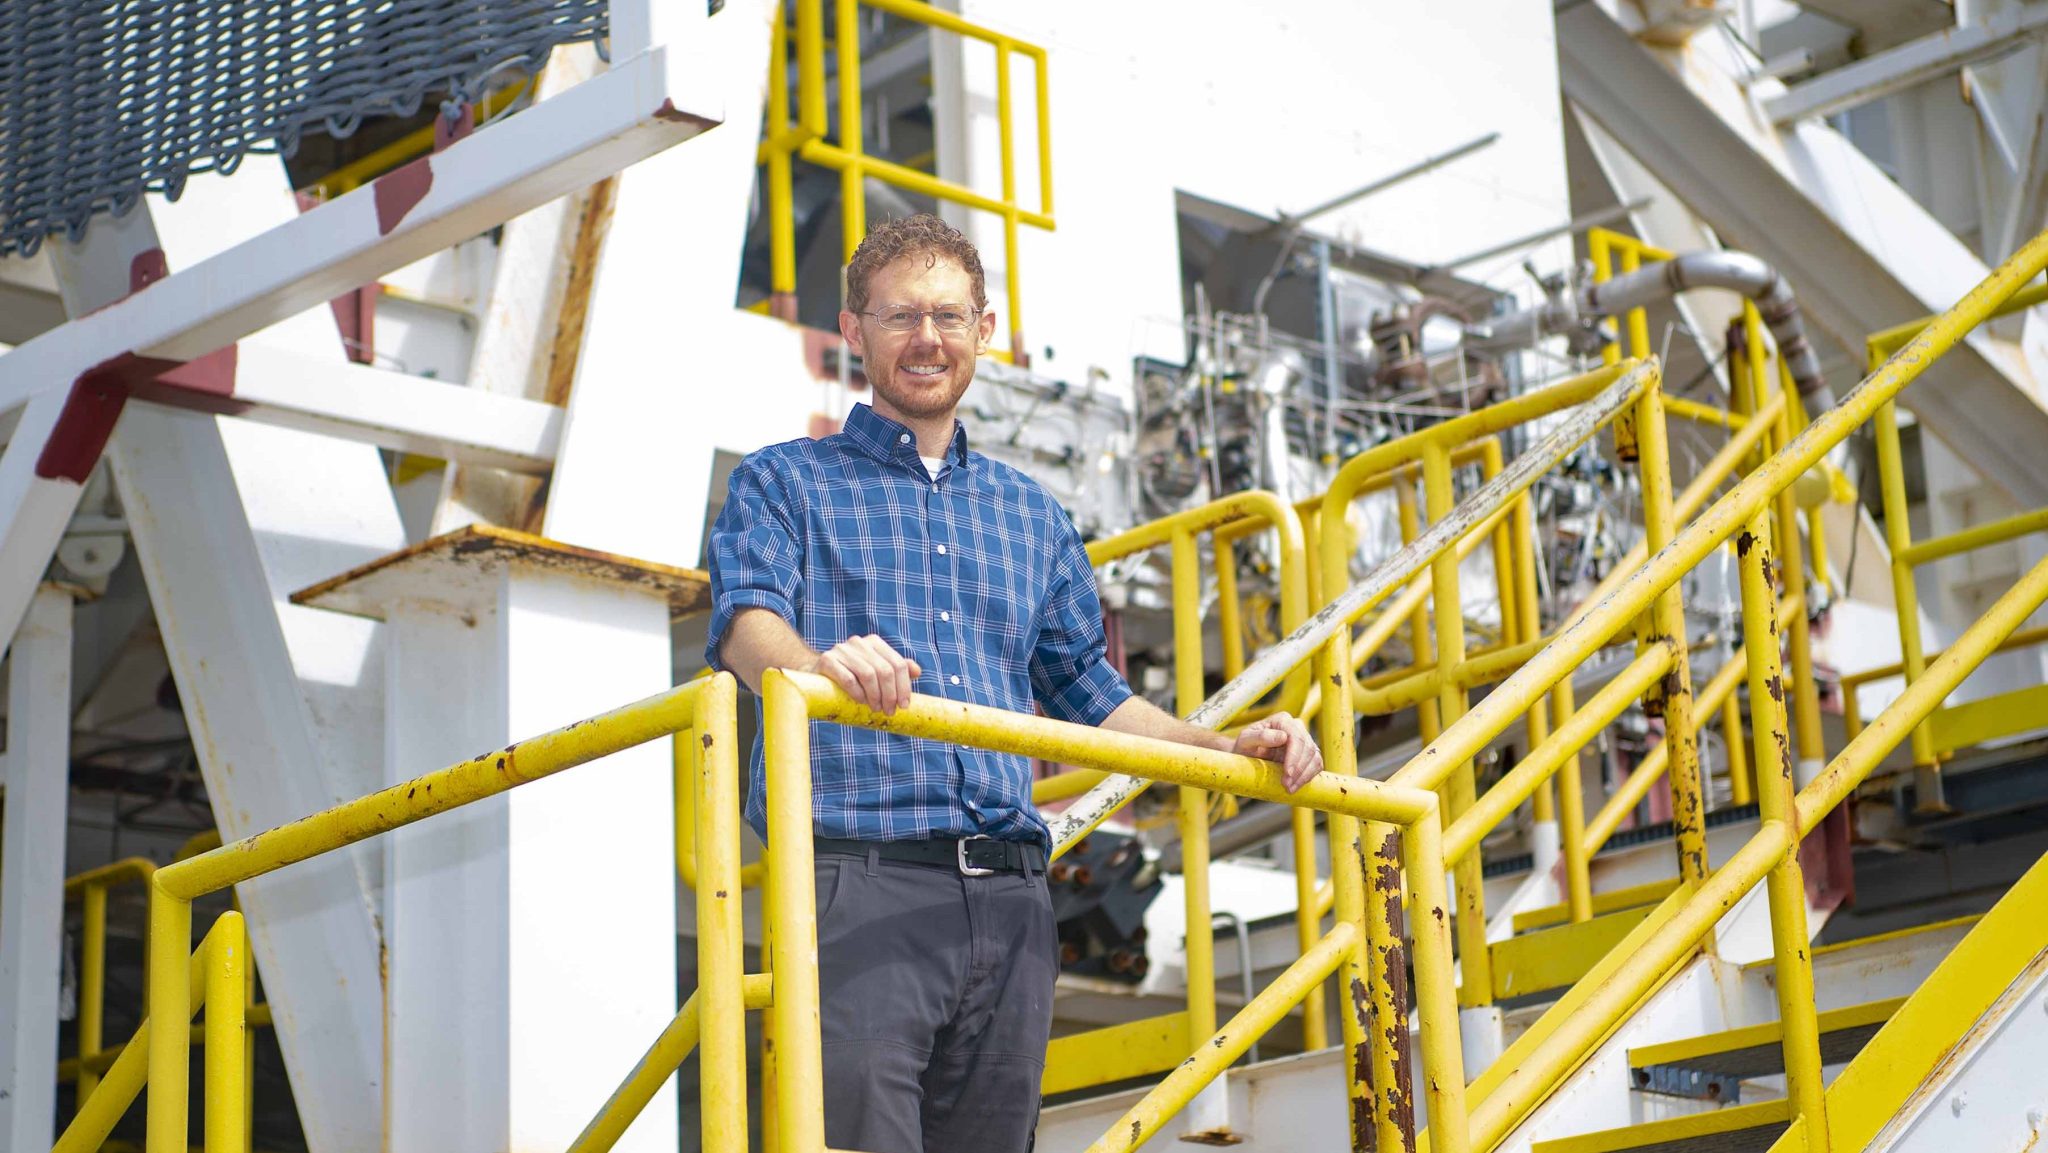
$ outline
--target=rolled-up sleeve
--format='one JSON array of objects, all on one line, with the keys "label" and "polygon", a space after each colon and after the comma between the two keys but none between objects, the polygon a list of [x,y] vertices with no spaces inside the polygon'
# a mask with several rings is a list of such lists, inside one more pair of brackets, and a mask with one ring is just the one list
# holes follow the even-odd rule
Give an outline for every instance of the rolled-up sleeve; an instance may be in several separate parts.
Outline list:
[{"label": "rolled-up sleeve", "polygon": [[1133,694],[1124,679],[1108,662],[1101,608],[1094,577],[1084,546],[1071,524],[1063,524],[1063,538],[1056,546],[1057,558],[1031,661],[1030,672],[1034,695],[1050,717],[1074,723],[1097,725]]},{"label": "rolled-up sleeve", "polygon": [[800,632],[798,613],[803,591],[802,538],[796,527],[798,518],[787,488],[768,463],[754,456],[743,460],[730,474],[727,499],[712,529],[707,562],[713,609],[706,645],[706,661],[713,669],[726,669],[718,652],[734,616],[743,609],[760,608],[770,610]]}]

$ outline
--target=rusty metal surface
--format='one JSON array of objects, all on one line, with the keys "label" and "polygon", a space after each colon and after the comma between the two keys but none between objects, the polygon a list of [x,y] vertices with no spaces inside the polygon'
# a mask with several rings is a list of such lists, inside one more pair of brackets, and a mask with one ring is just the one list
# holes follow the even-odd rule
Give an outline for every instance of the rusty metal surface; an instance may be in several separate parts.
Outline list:
[{"label": "rusty metal surface", "polygon": [[576,546],[509,529],[474,524],[421,542],[301,590],[290,596],[293,603],[382,620],[395,600],[446,601],[465,608],[481,578],[507,565],[586,578],[608,584],[635,587],[668,600],[672,617],[684,617],[710,608],[709,578],[702,570],[685,569]]}]

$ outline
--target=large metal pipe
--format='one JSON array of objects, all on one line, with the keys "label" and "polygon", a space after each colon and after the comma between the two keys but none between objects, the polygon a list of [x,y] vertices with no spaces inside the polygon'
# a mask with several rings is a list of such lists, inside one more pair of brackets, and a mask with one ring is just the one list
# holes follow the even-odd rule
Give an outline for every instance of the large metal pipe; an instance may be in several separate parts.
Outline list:
[{"label": "large metal pipe", "polygon": [[1810,414],[1833,408],[1834,398],[1824,379],[1817,355],[1805,334],[1798,304],[1789,283],[1768,263],[1749,253],[1730,251],[1687,253],[1605,281],[1581,285],[1574,299],[1553,300],[1470,327],[1471,338],[1479,347],[1502,348],[1528,343],[1540,337],[1572,331],[1585,320],[1610,317],[1699,288],[1717,288],[1738,292],[1755,303]]}]

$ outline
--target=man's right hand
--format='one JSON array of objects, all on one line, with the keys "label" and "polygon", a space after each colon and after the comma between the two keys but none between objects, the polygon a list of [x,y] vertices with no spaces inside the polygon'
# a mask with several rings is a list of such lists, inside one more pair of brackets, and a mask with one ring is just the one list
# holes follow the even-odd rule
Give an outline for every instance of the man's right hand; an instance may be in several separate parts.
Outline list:
[{"label": "man's right hand", "polygon": [[913,660],[898,653],[877,635],[849,637],[820,655],[808,670],[825,676],[863,706],[886,715],[892,714],[911,699],[913,682],[921,675],[920,666]]}]

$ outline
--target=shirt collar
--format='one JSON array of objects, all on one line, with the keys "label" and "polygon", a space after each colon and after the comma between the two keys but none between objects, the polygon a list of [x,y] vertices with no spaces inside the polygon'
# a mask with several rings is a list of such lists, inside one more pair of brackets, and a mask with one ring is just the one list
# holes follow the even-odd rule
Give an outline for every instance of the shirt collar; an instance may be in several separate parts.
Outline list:
[{"label": "shirt collar", "polygon": [[[843,425],[843,433],[866,453],[880,460],[920,464],[916,438],[904,425],[878,413],[869,405],[862,403],[854,406]],[[955,418],[953,435],[945,455],[956,467],[965,468],[970,463],[964,426]]]}]

